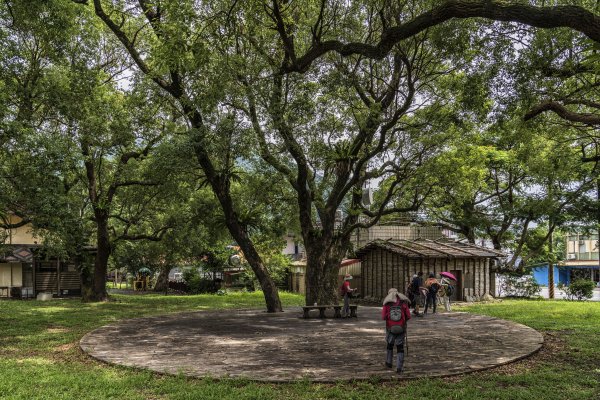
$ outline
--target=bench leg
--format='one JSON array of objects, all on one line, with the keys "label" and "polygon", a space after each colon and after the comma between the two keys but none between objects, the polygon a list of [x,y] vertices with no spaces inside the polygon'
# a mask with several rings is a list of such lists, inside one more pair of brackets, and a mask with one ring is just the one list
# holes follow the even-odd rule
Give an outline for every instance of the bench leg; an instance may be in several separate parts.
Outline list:
[{"label": "bench leg", "polygon": [[310,318],[309,317],[309,310],[307,309],[302,310],[304,311],[304,313],[303,317],[306,319]]},{"label": "bench leg", "polygon": [[338,307],[334,307],[334,318],[341,318],[341,306],[336,306]]},{"label": "bench leg", "polygon": [[319,318],[325,318],[325,308],[320,308],[319,311]]}]

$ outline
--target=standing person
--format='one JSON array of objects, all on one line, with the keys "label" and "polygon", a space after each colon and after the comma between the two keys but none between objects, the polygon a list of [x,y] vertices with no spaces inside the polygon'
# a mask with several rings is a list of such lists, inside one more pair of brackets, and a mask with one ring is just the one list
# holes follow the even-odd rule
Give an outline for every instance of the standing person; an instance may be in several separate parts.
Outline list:
[{"label": "standing person", "polygon": [[411,317],[408,305],[409,299],[404,295],[399,293],[396,288],[391,288],[383,301],[382,319],[386,321],[386,342],[387,344],[386,367],[392,368],[393,364],[393,349],[395,345],[397,350],[396,373],[402,373],[404,361],[404,346],[406,334],[407,322]]},{"label": "standing person", "polygon": [[409,299],[410,303],[408,304],[413,305],[415,304],[415,293],[413,289],[413,281],[416,277],[417,279],[417,274],[414,274],[411,278],[410,282],[407,287],[406,294],[406,295]]},{"label": "standing person", "polygon": [[340,289],[341,294],[344,300],[344,304],[342,314],[343,312],[342,318],[350,317],[350,313],[349,300],[351,293],[356,290],[350,287],[350,281],[354,278],[349,274],[345,274],[344,281],[341,286]]},{"label": "standing person", "polygon": [[423,277],[423,272],[419,271],[415,277],[414,275],[411,284],[412,298],[412,303],[414,307],[414,314],[422,318],[423,314],[419,312],[420,306],[422,301],[421,288],[424,285],[422,275]]},{"label": "standing person", "polygon": [[425,307],[424,314],[426,314],[430,304],[432,304],[433,309],[433,313],[436,313],[437,301],[437,293],[440,288],[440,284],[433,273],[429,273],[428,278],[425,282],[425,286],[428,290],[426,298],[426,303]]},{"label": "standing person", "polygon": [[446,311],[451,312],[450,296],[452,296],[454,289],[453,282],[448,278],[443,276],[440,281],[441,286],[444,290],[443,291],[442,301],[444,305]]}]

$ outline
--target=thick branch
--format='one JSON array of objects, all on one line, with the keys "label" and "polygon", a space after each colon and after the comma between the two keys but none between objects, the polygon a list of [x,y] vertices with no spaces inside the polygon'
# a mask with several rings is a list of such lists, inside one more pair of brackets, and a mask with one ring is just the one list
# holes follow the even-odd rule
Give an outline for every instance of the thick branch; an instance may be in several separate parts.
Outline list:
[{"label": "thick branch", "polygon": [[256,100],[254,94],[245,80],[241,83],[245,86],[248,100],[248,115],[251,120],[253,128],[256,134],[260,149],[260,156],[269,164],[286,177],[286,178],[295,189],[298,190],[296,182],[296,178],[292,171],[284,164],[277,159],[271,152],[267,142],[265,133],[260,124],[257,113],[256,104]]},{"label": "thick branch", "polygon": [[160,28],[160,20],[161,16],[159,8],[153,9],[152,6],[145,0],[138,0],[139,3],[148,21],[151,25],[157,37],[161,37]]},{"label": "thick branch", "polygon": [[104,10],[100,0],[94,0],[94,7],[95,13],[108,27],[115,35],[124,46],[136,64],[144,74],[149,76],[162,88],[175,96],[172,92],[173,90],[172,85],[168,82],[152,73],[150,68],[143,59],[141,55],[136,48],[133,42],[121,28],[118,24],[116,24]]},{"label": "thick branch", "polygon": [[548,111],[552,111],[562,118],[571,122],[582,123],[588,125],[600,125],[600,116],[590,113],[577,113],[569,110],[563,105],[554,101],[546,101],[532,108],[529,112],[525,114],[524,119],[526,121],[530,120],[542,113]]},{"label": "thick branch", "polygon": [[172,228],[171,226],[166,226],[159,229],[151,234],[146,234],[132,235],[124,234],[116,238],[115,242],[123,240],[134,241],[142,240],[155,241],[155,242],[160,241],[168,230]]},{"label": "thick branch", "polygon": [[600,162],[600,155],[596,155],[596,156],[587,157],[583,157],[582,156],[581,161],[585,163],[592,162]]},{"label": "thick branch", "polygon": [[284,66],[284,70],[301,72],[307,70],[314,61],[326,53],[333,51],[345,56],[357,54],[369,58],[380,59],[386,56],[398,42],[414,36],[427,29],[441,24],[452,19],[483,18],[492,20],[516,22],[535,27],[546,28],[568,27],[581,32],[596,42],[600,42],[600,17],[579,6],[536,7],[525,4],[507,4],[502,1],[483,1],[449,0],[437,7],[414,18],[406,23],[383,30],[379,43],[373,45],[365,43],[345,43],[339,40],[331,40],[315,44],[302,56]]},{"label": "thick branch", "polygon": [[566,79],[582,73],[592,73],[595,71],[590,67],[586,65],[578,64],[573,66],[564,68],[557,68],[550,66],[542,68],[542,72],[549,77],[561,78]]},{"label": "thick branch", "polygon": [[157,143],[161,136],[158,136],[153,139],[149,141],[145,147],[141,150],[137,151],[133,151],[127,152],[122,154],[120,158],[120,164],[127,164],[130,159],[139,159],[143,157],[147,157],[149,153],[153,146]]}]

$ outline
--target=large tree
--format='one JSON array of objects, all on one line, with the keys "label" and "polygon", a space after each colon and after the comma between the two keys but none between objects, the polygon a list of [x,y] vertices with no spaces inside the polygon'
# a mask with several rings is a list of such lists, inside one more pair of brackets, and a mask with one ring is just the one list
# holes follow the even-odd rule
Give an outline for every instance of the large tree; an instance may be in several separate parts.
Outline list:
[{"label": "large tree", "polygon": [[232,236],[241,248],[263,289],[268,311],[281,311],[281,304],[276,287],[261,259],[244,224],[240,221],[236,205],[231,194],[231,182],[238,152],[244,147],[231,115],[221,107],[226,100],[227,81],[218,81],[219,60],[210,58],[213,37],[207,37],[206,31],[212,32],[217,27],[211,18],[227,8],[219,7],[214,11],[209,4],[195,11],[193,3],[139,1],[133,8],[94,0],[93,5],[95,13],[121,42],[140,71],[172,97],[175,106],[189,130],[190,144],[194,151],[197,162],[210,186],[221,204],[226,224]]},{"label": "large tree", "polygon": [[[436,70],[426,63],[418,64],[427,53],[410,53],[424,42],[428,30],[450,20],[477,17],[516,22],[547,28],[566,26],[582,32],[594,40],[600,39],[600,24],[596,16],[580,6],[541,7],[500,2],[449,1],[430,7],[424,2],[350,2],[342,4],[323,2],[292,3],[275,0],[266,4],[231,2],[202,3],[161,1],[152,3],[141,0],[128,9],[120,9],[116,3],[93,0],[93,7],[96,14],[122,43],[140,70],[173,97],[191,129],[196,157],[223,208],[229,229],[242,248],[263,286],[269,310],[278,309],[276,293],[247,232],[239,222],[229,190],[235,153],[224,149],[233,149],[232,139],[241,137],[228,121],[242,121],[233,110],[242,109],[252,121],[264,159],[286,177],[297,192],[303,235],[309,258],[309,301],[329,301],[333,295],[336,265],[345,251],[345,238],[353,228],[359,226],[358,215],[363,212],[375,223],[386,206],[374,213],[359,205],[361,182],[384,173],[398,175],[400,184],[411,166],[411,155],[420,158],[427,144],[406,135],[403,144],[390,139],[399,133],[398,125],[413,105],[418,72]],[[324,85],[327,80],[344,83],[330,98],[342,107],[341,118],[332,113],[328,126],[320,126],[326,119],[323,112],[312,126],[305,121],[300,132],[325,130],[336,137],[323,154],[321,165],[312,166],[307,144],[298,134],[297,119],[318,108],[303,109],[302,97],[328,94],[311,89],[310,85]],[[398,204],[398,209],[415,207],[423,191],[409,184],[415,190],[411,202]],[[336,211],[343,203],[348,209],[347,217],[341,225],[336,224]],[[210,141],[231,144],[221,148],[219,161],[213,157]],[[411,150],[401,162],[388,162],[386,155]],[[386,199],[393,199],[404,185],[391,184]],[[287,153],[287,161],[277,160],[277,145]],[[223,72],[240,69],[236,82]],[[239,104],[239,93],[246,90],[246,104]],[[209,56],[207,49],[218,49],[221,57]],[[254,60],[263,65],[256,70],[249,68]],[[366,168],[375,159],[373,170]]]},{"label": "large tree", "polygon": [[[296,193],[302,237],[307,254],[306,302],[326,304],[336,300],[338,267],[341,260],[350,249],[350,239],[355,228],[372,226],[386,215],[416,209],[429,189],[425,181],[417,182],[417,168],[438,149],[443,140],[436,132],[439,121],[449,122],[444,113],[445,101],[432,88],[437,77],[452,72],[452,51],[444,51],[425,35],[420,35],[396,46],[389,56],[378,62],[358,57],[325,56],[301,74],[285,72],[285,68],[290,56],[280,42],[281,38],[300,28],[292,22],[299,11],[294,5],[284,9],[275,4],[251,32],[240,31],[237,54],[246,64],[236,63],[238,80],[247,93],[239,106],[251,121],[257,138],[261,156],[287,180]],[[329,30],[345,29],[352,37],[368,37],[386,24],[398,20],[398,9],[391,7],[379,10],[373,6],[341,14],[335,19],[336,13],[322,15],[323,21],[330,21]],[[362,201],[363,188],[371,180],[384,182],[377,207],[370,210]],[[271,24],[279,29],[275,34],[267,35],[263,28]],[[302,46],[300,39],[310,43],[307,37],[295,37],[296,46]],[[242,21],[257,11],[250,7]],[[360,25],[361,20],[369,21],[368,25]],[[261,36],[261,43],[254,39]]]},{"label": "large tree", "polygon": [[[529,17],[534,13],[550,15],[575,10],[505,7],[493,2],[447,2],[440,7],[417,16],[419,7],[403,8],[409,4],[384,2],[368,5],[356,2],[341,6],[331,6],[325,2],[306,4],[273,1],[264,7],[267,15],[261,18],[259,9],[250,5],[232,26],[240,28],[236,40],[236,58],[231,61],[240,82],[247,90],[247,103],[241,107],[250,119],[257,134],[262,157],[286,178],[297,193],[301,227],[308,258],[307,275],[307,304],[331,302],[336,290],[337,265],[348,249],[348,240],[354,228],[372,225],[386,214],[416,209],[433,182],[422,179],[420,186],[414,183],[419,174],[416,167],[437,151],[435,145],[443,144],[443,135],[431,135],[430,130],[447,131],[455,122],[442,116],[453,111],[444,97],[445,80],[438,77],[462,70],[472,54],[466,50],[464,37],[456,41],[457,24],[447,26],[443,31],[434,27],[447,19],[479,16],[502,20],[512,20],[542,26],[539,19]],[[361,204],[361,188],[370,179],[385,181],[377,210],[369,210]],[[272,26],[278,37],[264,31],[263,26]],[[459,61],[452,53],[454,49],[465,59]],[[259,21],[254,28],[248,23],[252,19]],[[343,218],[338,217],[342,208],[345,212]],[[463,26],[463,34],[469,31]]]},{"label": "large tree", "polygon": [[[2,172],[3,207],[20,214],[46,237],[59,237],[72,257],[81,260],[81,253],[93,233],[96,250],[94,266],[90,273],[82,267],[83,299],[93,301],[106,299],[106,277],[108,261],[115,240],[158,240],[168,227],[149,217],[169,195],[167,185],[172,182],[170,167],[155,168],[160,161],[152,153],[170,131],[164,118],[157,119],[155,102],[161,102],[142,86],[132,83],[125,89],[118,88],[117,79],[127,66],[93,24],[86,24],[86,13],[56,4],[35,4],[36,13],[30,13],[27,3],[11,2],[5,4],[3,20],[11,22],[4,27],[2,46],[13,55],[2,60],[1,82],[10,96],[2,119],[3,131],[2,156],[6,163]],[[66,43],[54,41],[53,32]],[[75,31],[78,21],[86,29]],[[62,30],[56,27],[65,22]]]}]

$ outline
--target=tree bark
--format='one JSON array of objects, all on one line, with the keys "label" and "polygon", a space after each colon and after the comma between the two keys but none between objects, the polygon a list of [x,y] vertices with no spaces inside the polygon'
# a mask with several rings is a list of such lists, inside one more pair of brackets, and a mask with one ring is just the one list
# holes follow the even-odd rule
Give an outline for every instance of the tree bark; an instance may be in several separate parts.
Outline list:
[{"label": "tree bark", "polygon": [[[230,179],[226,172],[218,173],[215,168],[205,148],[202,144],[202,138],[200,134],[193,142],[194,151],[198,162],[220,204],[224,214],[226,226],[233,238],[240,247],[247,261],[251,267],[262,289],[268,312],[282,312],[282,307],[277,288],[245,228],[240,222],[234,206],[230,191]],[[197,134],[204,131],[202,118],[197,111],[187,105],[180,97],[179,99],[187,117]]]},{"label": "tree bark", "polygon": [[156,283],[153,290],[155,292],[165,292],[165,294],[168,290],[168,277],[171,267],[170,265],[166,265],[161,267],[159,274],[157,278]]},{"label": "tree bark", "polygon": [[313,62],[320,58],[325,54],[333,51],[343,56],[358,55],[368,58],[381,59],[391,52],[395,44],[419,34],[430,28],[441,24],[452,19],[482,18],[498,21],[515,22],[539,28],[550,28],[567,27],[580,32],[596,42],[600,42],[600,17],[580,6],[537,7],[526,4],[508,4],[503,1],[496,1],[448,0],[404,23],[384,29],[381,33],[379,42],[375,45],[357,42],[345,43],[339,40],[318,41],[300,57],[295,57],[296,50],[292,49],[287,52],[293,56],[283,68],[284,72],[305,72]]},{"label": "tree bark", "polygon": [[313,243],[313,244],[306,246],[307,254],[307,263],[305,279],[306,290],[305,305],[311,305],[315,303],[324,305],[333,304],[338,304],[339,298],[339,287],[338,283],[339,267],[343,257],[343,253],[336,244],[330,244],[326,246],[322,244]]},{"label": "tree bark", "polygon": [[108,269],[108,262],[111,252],[111,246],[108,228],[108,216],[104,217],[102,214],[97,222],[97,250],[94,263],[93,284],[93,291],[90,295],[88,301],[106,301],[108,298],[108,294],[106,288],[106,277]]},{"label": "tree bark", "polygon": [[220,190],[216,190],[217,196],[218,197],[225,215],[226,223],[230,233],[243,252],[245,258],[251,267],[260,284],[265,300],[268,312],[282,312],[282,307],[277,288],[255,247],[243,226],[241,225],[233,208],[233,204],[228,191],[224,192]]},{"label": "tree bark", "polygon": [[524,119],[526,121],[530,120],[542,113],[549,111],[556,113],[560,117],[568,121],[592,126],[596,126],[600,125],[600,116],[590,113],[579,113],[568,110],[565,106],[557,102],[551,101],[546,101],[532,108],[529,112],[525,114]]},{"label": "tree bark", "polygon": [[[339,298],[339,286],[338,281],[339,267],[350,244],[350,232],[342,234],[339,228],[336,232],[335,221],[335,207],[328,211],[321,213],[320,227],[314,227],[309,213],[301,213],[300,220],[304,244],[306,250],[307,262],[305,280],[306,294],[305,299],[306,305],[320,304],[324,305],[333,304],[338,304]],[[356,222],[357,217],[350,217],[349,223]]]},{"label": "tree bark", "polygon": [[92,205],[94,214],[94,221],[96,225],[96,243],[97,251],[95,256],[93,276],[91,291],[84,296],[85,301],[104,301],[108,299],[108,295],[106,289],[106,280],[108,261],[111,251],[111,246],[108,227],[109,211],[105,208],[99,207],[99,197],[95,166],[91,156],[89,145],[88,141],[81,141],[81,146],[82,154],[85,158],[84,164],[86,169],[88,195]]},{"label": "tree bark", "polygon": [[81,249],[79,249],[78,253],[73,256],[77,266],[79,272],[81,284],[81,294],[83,302],[93,302],[94,286],[93,271],[84,262],[84,256]]}]

